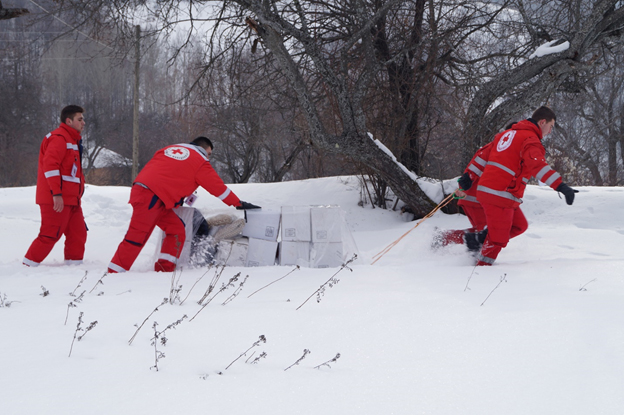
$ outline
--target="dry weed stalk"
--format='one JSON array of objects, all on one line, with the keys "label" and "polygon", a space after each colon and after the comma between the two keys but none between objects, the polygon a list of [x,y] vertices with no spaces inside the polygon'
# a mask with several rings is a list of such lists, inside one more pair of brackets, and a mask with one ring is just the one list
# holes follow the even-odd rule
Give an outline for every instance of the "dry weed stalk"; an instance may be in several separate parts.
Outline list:
[{"label": "dry weed stalk", "polygon": [[196,316],[205,308],[206,308],[215,297],[229,288],[234,286],[234,282],[236,282],[241,273],[240,272],[231,277],[230,280],[226,283],[228,284],[222,284],[222,286],[218,292],[213,295],[210,299],[206,300],[204,304],[202,306],[197,312],[189,321],[193,321]]},{"label": "dry weed stalk", "polygon": [[291,365],[288,367],[283,370],[285,371],[296,365],[298,365],[307,355],[311,353],[309,349],[304,349],[303,354],[300,358]]},{"label": "dry weed stalk", "polygon": [[247,276],[241,281],[239,285],[236,289],[222,304],[223,305],[225,305],[233,300],[242,290],[245,283],[249,277],[249,275],[245,275]]},{"label": "dry weed stalk", "polygon": [[108,274],[108,272],[105,272],[102,276],[96,283],[93,288],[88,292],[91,293],[92,293],[98,285],[102,284],[103,286],[103,280]]},{"label": "dry weed stalk", "polygon": [[[85,273],[83,277],[81,279],[78,284],[75,288],[71,293],[69,293],[70,296],[75,297],[76,295],[75,293],[80,286],[81,288],[82,283],[87,279],[88,271],[85,271]],[[84,295],[84,292],[83,293]]]},{"label": "dry weed stalk", "polygon": [[[147,321],[154,313],[158,311],[160,307],[168,302],[168,298],[163,298],[163,301],[148,315],[137,329],[134,334],[129,341],[129,345],[131,345],[138,333]],[[137,327],[136,323],[134,327]]]},{"label": "dry weed stalk", "polygon": [[204,302],[212,292],[216,286],[216,285],[222,274],[226,266],[222,265],[220,271],[218,265],[215,269],[215,273],[210,283],[208,288],[198,302],[199,305],[203,305]]},{"label": "dry weed stalk", "polygon": [[230,363],[225,369],[226,370],[230,367],[238,360],[242,357],[246,355],[251,349],[258,346],[262,343],[266,343],[266,338],[264,335],[260,335],[258,340],[257,341],[253,343],[253,345],[244,352],[238,356],[235,360]]},{"label": "dry weed stalk", "polygon": [[357,254],[354,254],[352,258],[343,264],[339,270],[337,271],[311,295],[299,306],[296,310],[300,309],[303,305],[309,301],[313,296],[317,295],[317,302],[320,302],[322,297],[324,294],[326,286],[332,287],[338,283],[339,279],[335,278],[337,274],[341,272],[345,268],[349,269],[352,273],[353,270],[347,266],[357,258]]},{"label": "dry weed stalk", "polygon": [[289,275],[295,271],[300,269],[300,265],[296,265],[294,269],[293,269],[285,275],[264,286],[250,294],[247,298],[249,298],[258,292],[267,287],[285,278]]},{"label": "dry weed stalk", "polygon": [[330,367],[329,363],[336,362],[341,356],[340,352],[339,354],[338,352],[335,357],[330,360],[320,364],[320,365],[314,367],[315,369],[319,369],[324,366],[326,366],[330,368],[331,370],[331,365]]},{"label": "dry weed stalk", "polygon": [[158,344],[165,346],[167,345],[168,339],[164,334],[170,329],[174,329],[186,319],[188,315],[183,315],[183,317],[176,321],[170,324],[164,329],[161,331],[156,330],[158,324],[155,320],[152,327],[154,331],[154,336],[151,340],[151,345],[154,346],[154,351],[155,365],[149,368],[159,371],[158,362],[159,364],[160,359],[166,358],[164,352],[158,350]]},{"label": "dry weed stalk", "polygon": [[[79,341],[91,330],[96,326],[98,322],[96,321],[91,322],[88,327],[83,329],[82,326],[83,321],[82,318],[84,314],[83,312],[80,312],[78,319],[78,322],[76,328],[70,348],[69,355],[68,357],[72,357],[71,356],[75,340]],[[84,332],[80,335],[78,335],[79,332]]]},{"label": "dry weed stalk", "polygon": [[83,299],[84,295],[86,292],[86,290],[84,290],[80,295],[73,300],[68,303],[67,311],[66,313],[66,317],[64,325],[66,325],[70,308],[72,308],[77,307],[77,303],[80,303]]},{"label": "dry weed stalk", "polygon": [[500,277],[500,281],[499,282],[492,290],[481,304],[481,306],[483,306],[487,300],[492,294],[503,282],[507,282],[506,277],[506,273]]}]

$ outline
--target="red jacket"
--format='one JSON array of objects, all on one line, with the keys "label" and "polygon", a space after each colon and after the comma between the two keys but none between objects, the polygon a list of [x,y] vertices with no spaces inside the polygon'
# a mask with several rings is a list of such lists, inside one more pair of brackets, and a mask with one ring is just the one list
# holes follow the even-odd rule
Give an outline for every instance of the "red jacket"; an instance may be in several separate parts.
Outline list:
[{"label": "red jacket", "polygon": [[240,200],[224,183],[212,167],[203,148],[192,144],[176,144],[158,150],[153,157],[144,167],[136,177],[135,183],[140,183],[146,186],[164,203],[166,208],[170,209],[180,204],[184,198],[190,195],[200,186],[230,206],[240,206]]},{"label": "red jacket", "polygon": [[477,197],[477,189],[479,180],[488,161],[493,142],[490,142],[477,151],[469,163],[464,172],[468,174],[472,182],[471,188],[467,190],[463,190],[467,197],[458,200],[458,205],[463,205],[474,206],[479,204]]},{"label": "red jacket", "polygon": [[525,120],[513,125],[511,129],[498,134],[494,139],[487,164],[477,186],[477,198],[482,203],[486,203],[502,207],[516,207],[520,205],[527,183],[532,176],[555,189],[562,183],[561,176],[549,166],[545,159],[545,150],[541,142],[542,136],[541,130],[532,120]]},{"label": "red jacket", "polygon": [[81,137],[79,132],[66,124],[62,123],[60,127],[48,134],[44,139],[41,145],[39,154],[36,199],[36,204],[53,204],[53,195],[63,195],[64,205],[80,205],[80,200],[84,190],[84,177],[81,162],[80,145]]}]

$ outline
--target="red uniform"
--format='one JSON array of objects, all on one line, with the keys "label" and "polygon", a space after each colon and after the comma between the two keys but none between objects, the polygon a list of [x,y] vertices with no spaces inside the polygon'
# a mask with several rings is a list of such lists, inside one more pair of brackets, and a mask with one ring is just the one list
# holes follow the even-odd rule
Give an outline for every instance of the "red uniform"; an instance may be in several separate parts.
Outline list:
[{"label": "red uniform", "polygon": [[[84,191],[84,177],[81,164],[81,137],[79,131],[63,123],[59,127],[44,138],[40,148],[36,194],[36,203],[40,205],[42,221],[38,237],[34,240],[24,258],[24,264],[31,266],[37,266],[49,253],[63,234],[66,238],[64,255],[66,262],[79,262],[83,260],[87,231],[82,210],[80,205],[82,195]],[[53,198],[57,195],[63,195],[64,209],[60,212],[54,212],[53,207]]]},{"label": "red uniform", "polygon": [[542,131],[532,120],[525,120],[515,124],[512,128],[497,135],[494,139],[487,164],[477,186],[477,198],[484,210],[487,219],[488,233],[479,257],[478,265],[489,265],[493,264],[500,250],[507,245],[509,239],[522,234],[528,227],[527,221],[519,207],[527,184],[530,178],[534,177],[555,189],[562,183],[561,176],[549,166],[545,159],[545,150],[541,142],[542,136]]},{"label": "red uniform", "polygon": [[241,203],[237,196],[226,186],[211,165],[204,149],[193,144],[179,144],[166,147],[156,152],[154,156],[139,173],[131,190],[130,203],[134,208],[129,228],[109,265],[109,272],[124,272],[129,270],[155,227],[159,227],[166,233],[159,258],[155,265],[156,271],[173,271],[184,244],[185,236],[185,226],[181,219],[173,212],[172,208],[181,205],[185,197],[189,196],[200,186],[230,206],[239,206]]},{"label": "red uniform", "polygon": [[466,190],[462,189],[466,195],[465,198],[458,200],[458,205],[462,207],[472,226],[468,229],[464,230],[453,230],[443,231],[438,238],[442,245],[455,244],[465,244],[466,233],[473,233],[482,231],[486,226],[486,219],[484,211],[476,197],[478,181],[482,174],[488,160],[492,143],[489,143],[479,149],[475,154],[463,173],[470,175],[469,176],[473,186]]}]

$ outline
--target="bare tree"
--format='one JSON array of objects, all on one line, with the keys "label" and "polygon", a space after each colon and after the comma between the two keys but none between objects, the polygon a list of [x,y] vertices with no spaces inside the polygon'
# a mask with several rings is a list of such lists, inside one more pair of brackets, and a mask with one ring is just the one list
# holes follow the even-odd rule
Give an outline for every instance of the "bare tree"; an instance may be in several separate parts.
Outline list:
[{"label": "bare tree", "polygon": [[29,13],[29,10],[24,8],[4,8],[2,4],[2,2],[0,2],[0,20],[6,20],[15,18]]}]

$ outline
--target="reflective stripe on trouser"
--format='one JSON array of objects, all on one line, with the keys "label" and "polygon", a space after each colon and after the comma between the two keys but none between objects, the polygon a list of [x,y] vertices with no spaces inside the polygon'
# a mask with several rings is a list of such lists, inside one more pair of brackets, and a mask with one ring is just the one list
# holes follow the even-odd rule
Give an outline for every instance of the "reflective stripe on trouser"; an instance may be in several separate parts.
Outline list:
[{"label": "reflective stripe on trouser", "polygon": [[496,259],[502,248],[506,247],[510,239],[515,237],[525,232],[528,227],[528,223],[523,213],[520,208],[505,208],[489,204],[481,203],[487,220],[488,234],[482,248],[479,260],[487,264],[492,264]]},{"label": "reflective stripe on trouser", "polygon": [[41,218],[41,224],[40,231],[36,239],[32,243],[25,256],[25,264],[27,260],[37,264],[42,262],[48,255],[61,236],[65,235],[64,259],[73,261],[82,260],[84,256],[85,247],[87,236],[87,230],[81,206],[77,206],[65,205],[64,209],[60,213],[54,211],[52,204],[40,204]]},{"label": "reflective stripe on trouser", "polygon": [[[162,229],[165,234],[161,249],[161,255],[165,254],[173,258],[179,258],[185,239],[185,226],[181,219],[170,209],[166,209],[162,201],[158,199],[155,203],[151,203],[156,195],[150,190],[135,184],[131,189],[130,201],[133,211],[129,227],[123,241],[119,244],[118,248],[111,261],[109,268],[118,272],[128,271],[138,256],[156,226]],[[165,260],[160,259],[158,263]],[[119,267],[119,270],[114,267]]]}]

